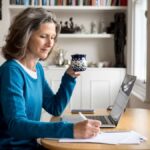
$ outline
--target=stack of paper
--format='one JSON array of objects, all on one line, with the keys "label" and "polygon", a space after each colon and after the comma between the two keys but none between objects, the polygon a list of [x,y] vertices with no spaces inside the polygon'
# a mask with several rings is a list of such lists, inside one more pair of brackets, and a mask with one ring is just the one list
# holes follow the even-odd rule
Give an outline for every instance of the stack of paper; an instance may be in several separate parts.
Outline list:
[{"label": "stack of paper", "polygon": [[103,132],[99,134],[95,137],[87,139],[60,139],[59,142],[85,142],[96,143],[113,144],[139,144],[144,141],[148,139],[147,138],[134,131],[119,132],[117,131],[115,132]]}]

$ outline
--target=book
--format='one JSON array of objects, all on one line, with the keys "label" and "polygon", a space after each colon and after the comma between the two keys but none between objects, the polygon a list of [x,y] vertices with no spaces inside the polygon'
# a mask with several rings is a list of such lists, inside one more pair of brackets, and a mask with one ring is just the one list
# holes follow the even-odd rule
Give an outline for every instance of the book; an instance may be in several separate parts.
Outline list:
[{"label": "book", "polygon": [[128,2],[127,0],[120,0],[120,6],[127,6]]}]

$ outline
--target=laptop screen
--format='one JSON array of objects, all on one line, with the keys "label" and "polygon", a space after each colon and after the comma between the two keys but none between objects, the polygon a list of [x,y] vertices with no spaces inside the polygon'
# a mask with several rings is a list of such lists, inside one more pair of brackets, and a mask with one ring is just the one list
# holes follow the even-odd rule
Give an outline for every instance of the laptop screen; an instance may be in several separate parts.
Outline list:
[{"label": "laptop screen", "polygon": [[117,96],[112,109],[111,114],[110,114],[114,121],[118,122],[119,119],[121,115],[124,111],[127,105],[129,98],[131,92],[136,79],[136,77],[131,75],[129,75],[127,74],[124,79],[124,81],[123,81]]}]

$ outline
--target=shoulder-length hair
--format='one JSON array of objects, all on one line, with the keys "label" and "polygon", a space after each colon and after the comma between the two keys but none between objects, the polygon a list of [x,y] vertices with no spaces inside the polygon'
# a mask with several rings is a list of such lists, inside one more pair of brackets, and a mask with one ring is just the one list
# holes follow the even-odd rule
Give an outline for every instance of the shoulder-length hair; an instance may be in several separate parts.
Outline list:
[{"label": "shoulder-length hair", "polygon": [[2,47],[2,51],[3,55],[7,60],[9,59],[13,59],[22,58],[25,56],[27,48],[28,43],[33,31],[37,30],[41,24],[49,22],[50,23],[54,23],[56,26],[56,35],[55,42],[57,39],[57,37],[60,30],[60,27],[56,20],[56,16],[51,11],[41,8],[27,8],[15,17],[9,29],[9,32],[6,38],[6,44]]}]

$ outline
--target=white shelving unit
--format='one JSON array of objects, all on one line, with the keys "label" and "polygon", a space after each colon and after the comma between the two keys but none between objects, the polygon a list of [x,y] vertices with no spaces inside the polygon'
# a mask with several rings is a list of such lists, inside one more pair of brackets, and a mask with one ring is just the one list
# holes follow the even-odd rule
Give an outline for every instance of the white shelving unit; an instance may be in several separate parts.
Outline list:
[{"label": "white shelving unit", "polygon": [[59,38],[80,38],[78,39],[83,38],[87,38],[92,39],[95,38],[93,39],[97,38],[95,39],[108,38],[113,38],[114,37],[113,34],[107,34],[103,33],[105,34],[61,34],[60,33]]},{"label": "white shelving unit", "polygon": [[[82,24],[85,28],[87,33],[69,34],[60,34],[57,46],[58,47],[67,51],[66,55],[66,59],[70,59],[70,55],[74,54],[75,53],[83,53],[87,55],[87,59],[89,63],[90,62],[96,63],[100,61],[109,61],[113,64],[115,63],[114,50],[113,34],[101,33],[99,33],[100,23],[104,22],[106,27],[108,27],[113,20],[115,12],[125,12],[127,11],[127,7],[123,6],[50,6],[44,5],[42,6],[42,1],[39,1],[39,5],[34,5],[34,0],[31,1],[31,5],[25,6],[27,5],[15,5],[9,4],[9,0],[7,2],[3,0],[3,4],[8,8],[5,11],[7,15],[7,22],[5,25],[6,28],[8,28],[13,17],[19,13],[21,11],[28,7],[42,7],[46,9],[53,11],[56,15],[59,21],[64,21],[62,22],[69,21],[69,17],[73,17],[74,24],[81,26]],[[96,33],[92,34],[90,32],[91,28],[91,24],[93,21],[96,25]]]},{"label": "white shelving unit", "polygon": [[[96,109],[101,108],[107,108],[108,106],[113,104],[118,93],[121,84],[125,74],[125,69],[121,68],[120,69],[116,68],[87,68],[87,70],[81,74],[81,76],[77,78],[77,83],[74,90],[69,107],[71,109],[88,108],[92,108]],[[61,81],[61,78],[64,73],[66,69],[67,68],[62,67],[58,68],[59,67],[45,67],[45,74],[48,82],[51,86],[54,92],[57,92],[58,89]]]},{"label": "white shelving unit", "polygon": [[9,5],[9,9],[15,9],[13,10],[19,9],[23,9],[27,7],[42,7],[46,9],[51,9],[53,11],[68,11],[66,10],[76,11],[74,10],[79,11],[79,10],[82,11],[119,11],[117,10],[121,11],[119,10],[124,11],[126,11],[127,7],[125,6],[46,6],[38,5],[40,6],[34,5],[36,6],[32,5],[27,6],[19,5]]},{"label": "white shelving unit", "polygon": [[[87,55],[87,61],[90,62],[96,63],[100,61],[110,61],[113,65],[115,61],[114,50],[114,38],[113,34],[99,33],[99,23],[104,22],[106,26],[109,26],[112,21],[113,23],[114,17],[115,12],[127,12],[127,7],[113,6],[100,6],[102,7],[94,6],[44,6],[38,5],[40,6],[34,6],[33,0],[31,6],[14,5],[10,5],[9,2],[10,1],[2,0],[3,4],[3,9],[2,7],[3,15],[3,19],[0,24],[5,28],[0,37],[1,42],[0,45],[4,44],[4,37],[10,25],[12,18],[16,15],[21,11],[28,7],[42,7],[48,9],[52,11],[56,14],[58,21],[64,21],[62,22],[69,21],[69,17],[73,17],[73,23],[79,25],[84,25],[86,31],[85,33],[71,34],[60,34],[58,40],[57,44],[59,48],[63,49],[67,52],[65,56],[66,59],[70,59],[72,54],[77,53],[83,53]],[[108,105],[113,104],[121,83],[125,74],[126,70],[125,68],[98,68],[89,68],[79,77],[77,81],[77,85],[73,94],[72,100],[70,104],[70,108],[106,108]],[[58,89],[61,78],[66,68],[51,67],[47,67],[45,70],[46,77],[49,83],[52,87],[55,92]],[[97,33],[90,33],[91,22],[95,22],[97,29]]]}]

